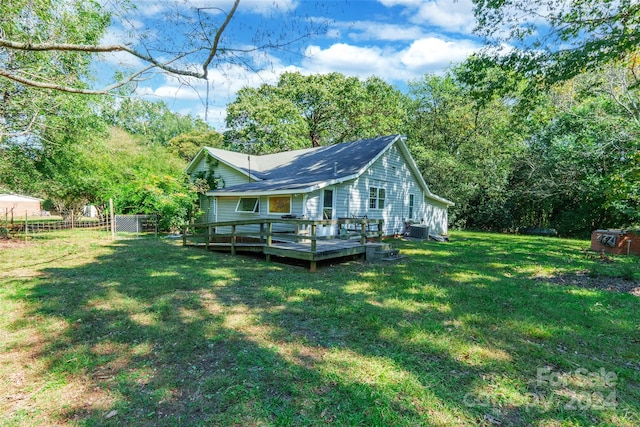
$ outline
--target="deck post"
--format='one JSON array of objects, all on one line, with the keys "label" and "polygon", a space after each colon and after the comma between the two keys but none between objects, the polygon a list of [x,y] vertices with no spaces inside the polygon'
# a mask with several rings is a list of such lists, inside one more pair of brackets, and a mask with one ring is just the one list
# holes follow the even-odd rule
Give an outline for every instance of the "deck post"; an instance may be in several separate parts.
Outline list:
[{"label": "deck post", "polygon": [[[266,238],[267,243],[266,243],[269,248],[272,244],[272,224],[273,223],[269,222],[267,224],[267,240]],[[266,254],[266,261],[269,262],[271,261],[271,256],[270,254]],[[262,228],[262,223],[261,226]]]},{"label": "deck post", "polygon": [[264,223],[261,222],[260,225],[260,232],[259,241],[261,244],[264,240]]},{"label": "deck post", "polygon": [[380,220],[377,225],[378,229],[378,241],[381,242],[382,242],[383,236],[383,224],[381,220]]},{"label": "deck post", "polygon": [[207,227],[206,240],[206,248],[208,251],[210,245],[212,230],[212,226],[208,225]]},{"label": "deck post", "polygon": [[[317,226],[314,222],[311,226],[311,251],[312,253],[316,252],[317,248]],[[312,267],[314,264],[316,263],[312,263]]]},{"label": "deck post", "polygon": [[316,272],[317,270],[317,262],[315,261],[310,261],[310,271],[312,272]]},{"label": "deck post", "polygon": [[361,234],[360,243],[361,245],[365,245],[366,244],[367,228],[367,219],[364,219],[363,217],[361,224]]},{"label": "deck post", "polygon": [[235,256],[236,254],[236,246],[235,248],[236,242],[236,225],[232,225],[231,228],[232,235],[231,238],[231,255]]}]

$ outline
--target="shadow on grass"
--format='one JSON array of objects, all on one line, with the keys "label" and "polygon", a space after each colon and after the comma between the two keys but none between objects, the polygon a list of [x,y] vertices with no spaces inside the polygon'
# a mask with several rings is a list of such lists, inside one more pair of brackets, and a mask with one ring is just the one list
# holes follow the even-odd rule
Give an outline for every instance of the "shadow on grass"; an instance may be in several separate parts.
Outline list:
[{"label": "shadow on grass", "polygon": [[[112,251],[83,266],[44,269],[45,276],[26,297],[33,317],[64,320],[66,328],[48,339],[40,356],[48,373],[85,382],[109,396],[101,408],[76,402],[59,415],[61,421],[74,420],[82,424],[175,425],[315,425],[334,423],[341,425],[433,425],[573,423],[637,423],[639,415],[638,298],[566,288],[531,280],[529,266],[574,264],[578,269],[584,261],[573,253],[573,247],[556,240],[516,239],[465,233],[466,239],[446,245],[420,242],[397,242],[410,257],[405,263],[377,266],[355,262],[310,273],[302,268],[272,264],[250,258],[213,254],[157,240],[133,240],[114,243]],[[616,374],[616,407],[596,410],[593,394],[612,390],[607,384],[575,384],[577,368],[591,374],[602,369]],[[547,367],[563,379],[552,384],[537,382],[537,369]],[[574,410],[568,405],[577,394],[580,403],[590,403]]]}]

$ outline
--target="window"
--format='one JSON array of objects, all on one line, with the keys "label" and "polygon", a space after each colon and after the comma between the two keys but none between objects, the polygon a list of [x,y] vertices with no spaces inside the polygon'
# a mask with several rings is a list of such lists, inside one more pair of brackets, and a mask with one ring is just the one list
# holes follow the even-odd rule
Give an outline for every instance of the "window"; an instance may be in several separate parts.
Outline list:
[{"label": "window", "polygon": [[240,198],[240,199],[236,208],[236,212],[253,213],[259,213],[259,198]]},{"label": "window", "polygon": [[328,220],[333,219],[333,189],[328,189],[323,191],[323,219]]},{"label": "window", "polygon": [[291,214],[291,196],[277,196],[275,197],[269,197],[269,213],[282,214]]},{"label": "window", "polygon": [[413,194],[409,194],[409,210],[408,219],[411,220],[413,219],[414,207],[414,196]]},{"label": "window", "polygon": [[385,193],[385,188],[370,187],[370,194],[369,209],[384,209],[385,199],[386,194]]}]

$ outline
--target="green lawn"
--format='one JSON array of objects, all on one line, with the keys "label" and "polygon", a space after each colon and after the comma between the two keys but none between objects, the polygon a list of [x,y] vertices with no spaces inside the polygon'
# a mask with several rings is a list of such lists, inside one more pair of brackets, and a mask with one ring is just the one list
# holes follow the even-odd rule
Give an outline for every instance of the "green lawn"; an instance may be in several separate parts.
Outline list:
[{"label": "green lawn", "polygon": [[318,272],[250,257],[234,257],[181,246],[167,239],[111,240],[106,232],[78,231],[34,236],[30,242],[0,249],[0,425],[286,425],[440,426],[463,425],[640,425],[640,296],[567,285],[577,273],[595,275],[602,284],[610,275],[640,280],[640,260],[621,256],[609,265],[583,255],[584,241],[461,232],[452,233],[450,243],[392,241],[409,257],[395,264],[373,265],[356,261],[320,267]]}]

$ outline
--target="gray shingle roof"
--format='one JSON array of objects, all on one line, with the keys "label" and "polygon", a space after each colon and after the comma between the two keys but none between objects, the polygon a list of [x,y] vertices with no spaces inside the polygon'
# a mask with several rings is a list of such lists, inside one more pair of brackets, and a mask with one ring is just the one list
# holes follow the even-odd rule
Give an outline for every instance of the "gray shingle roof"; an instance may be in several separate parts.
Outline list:
[{"label": "gray shingle roof", "polygon": [[358,173],[383,152],[401,136],[393,135],[327,146],[260,156],[251,156],[251,165],[246,154],[211,148],[207,148],[210,154],[248,174],[250,165],[250,174],[260,179],[259,181],[227,187],[222,191],[227,192],[249,192],[299,190],[330,181],[348,177]]}]

